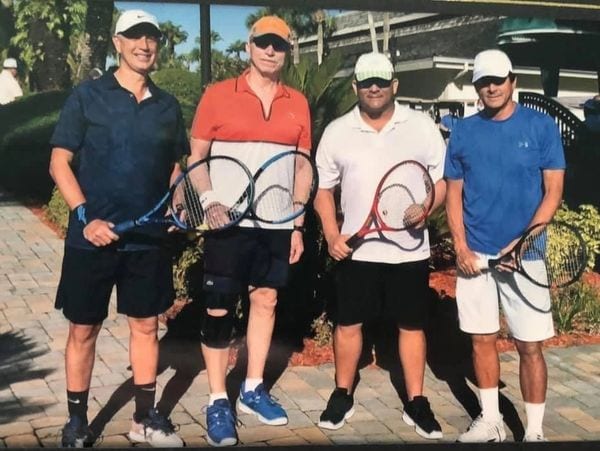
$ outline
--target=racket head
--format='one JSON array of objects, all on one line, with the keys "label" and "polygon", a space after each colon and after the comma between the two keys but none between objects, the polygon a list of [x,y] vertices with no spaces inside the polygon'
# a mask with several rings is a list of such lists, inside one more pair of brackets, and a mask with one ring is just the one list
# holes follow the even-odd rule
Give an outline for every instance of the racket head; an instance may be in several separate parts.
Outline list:
[{"label": "racket head", "polygon": [[295,150],[290,150],[278,154],[266,161],[254,176],[255,192],[251,207],[251,218],[265,223],[276,224],[286,223],[302,215],[314,198],[318,184],[318,178],[316,166],[308,154]]},{"label": "racket head", "polygon": [[560,221],[552,221],[548,223],[536,224],[528,229],[515,247],[514,253],[517,267],[522,274],[536,285],[549,288],[561,288],[569,285],[578,280],[586,268],[587,260],[586,244],[577,228]]},{"label": "racket head", "polygon": [[391,167],[382,178],[377,188],[374,200],[373,209],[381,230],[399,231],[409,229],[423,223],[432,209],[435,198],[435,190],[434,183],[426,168],[416,160],[405,160]]},{"label": "racket head", "polygon": [[240,222],[251,206],[254,192],[254,185],[251,173],[245,165],[233,157],[216,155],[198,161],[189,166],[176,180],[171,187],[170,210],[173,222],[181,229],[203,233],[226,229],[235,225]]}]

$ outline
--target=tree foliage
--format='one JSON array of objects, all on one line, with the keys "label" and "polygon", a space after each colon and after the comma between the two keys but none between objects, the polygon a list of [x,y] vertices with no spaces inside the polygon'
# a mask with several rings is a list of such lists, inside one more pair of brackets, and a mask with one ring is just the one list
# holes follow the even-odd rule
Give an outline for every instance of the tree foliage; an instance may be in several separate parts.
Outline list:
[{"label": "tree foliage", "polygon": [[4,58],[8,56],[8,49],[11,36],[14,34],[14,20],[13,15],[12,0],[5,1],[0,1],[0,57]]},{"label": "tree foliage", "polygon": [[335,78],[336,74],[342,66],[342,56],[336,54],[330,56],[319,66],[308,59],[304,59],[297,65],[293,65],[289,61],[282,75],[284,82],[305,94],[310,105],[312,124],[313,149],[317,145],[326,126],[329,122],[347,112],[357,101],[351,86],[351,77]]},{"label": "tree foliage", "polygon": [[114,4],[114,0],[88,0],[84,28],[80,34],[81,50],[79,54],[79,61],[78,70],[74,70],[74,79],[78,81],[86,77],[92,68],[105,69],[107,56],[110,47],[112,46],[111,41],[113,17],[115,9]]},{"label": "tree foliage", "polygon": [[69,67],[67,61],[70,45],[70,40],[73,30],[83,27],[87,2],[83,0],[14,0],[15,33],[11,40],[11,44],[18,48],[20,52],[19,58],[30,72],[30,84],[34,89],[41,90],[59,89],[69,87],[71,83]]},{"label": "tree foliage", "polygon": [[170,20],[159,24],[161,30],[163,34],[163,44],[161,48],[159,64],[163,67],[176,67],[178,66],[176,58],[175,46],[187,41],[188,33],[182,29],[180,25],[173,24]]}]

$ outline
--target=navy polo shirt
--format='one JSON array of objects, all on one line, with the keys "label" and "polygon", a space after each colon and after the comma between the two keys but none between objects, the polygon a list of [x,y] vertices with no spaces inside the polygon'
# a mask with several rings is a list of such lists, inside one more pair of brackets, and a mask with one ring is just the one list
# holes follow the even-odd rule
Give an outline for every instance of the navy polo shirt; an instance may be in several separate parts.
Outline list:
[{"label": "navy polo shirt", "polygon": [[[102,219],[115,223],[136,218],[145,213],[157,203],[168,189],[173,166],[181,157],[189,153],[189,144],[179,103],[174,97],[159,88],[149,80],[149,90],[152,95],[138,103],[134,95],[120,85],[112,73],[108,73],[96,80],[87,81],[76,87],[65,103],[50,142],[53,147],[65,148],[75,154],[73,168],[86,200],[87,220]],[[136,250],[156,247],[165,233],[164,227],[148,226],[124,234],[115,246],[123,250]],[[68,246],[90,249],[96,248],[83,237],[83,227],[72,212],[70,216],[66,240]]]}]

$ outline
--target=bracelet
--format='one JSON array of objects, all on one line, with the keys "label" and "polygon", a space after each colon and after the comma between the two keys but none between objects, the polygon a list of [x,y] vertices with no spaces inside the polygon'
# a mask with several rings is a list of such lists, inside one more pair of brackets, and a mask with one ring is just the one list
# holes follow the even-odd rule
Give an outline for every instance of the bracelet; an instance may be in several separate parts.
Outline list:
[{"label": "bracelet", "polygon": [[297,231],[301,233],[304,233],[306,230],[304,226],[294,225],[293,227],[293,231]]},{"label": "bracelet", "polygon": [[85,226],[88,222],[86,216],[86,203],[83,203],[79,205],[73,210],[76,215],[78,221]]}]

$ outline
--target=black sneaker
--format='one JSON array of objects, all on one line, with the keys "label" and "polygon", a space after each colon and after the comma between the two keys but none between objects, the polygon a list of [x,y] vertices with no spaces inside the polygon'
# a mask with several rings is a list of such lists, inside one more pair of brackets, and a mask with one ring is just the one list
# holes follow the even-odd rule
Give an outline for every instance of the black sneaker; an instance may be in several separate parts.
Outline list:
[{"label": "black sneaker", "polygon": [[87,424],[79,416],[74,416],[69,418],[68,422],[64,426],[62,432],[61,447],[66,448],[81,448],[89,446],[93,443],[92,433]]},{"label": "black sneaker", "polygon": [[353,401],[353,396],[348,394],[347,389],[337,387],[332,393],[328,401],[327,406],[321,415],[318,426],[325,429],[336,430],[340,428],[345,424],[345,420],[349,419],[354,414]]},{"label": "black sneaker", "polygon": [[441,439],[443,436],[440,425],[436,419],[431,409],[427,398],[423,396],[416,396],[413,400],[408,402],[405,407],[403,415],[403,421],[410,426],[415,426],[415,431],[422,437],[428,439]]}]

